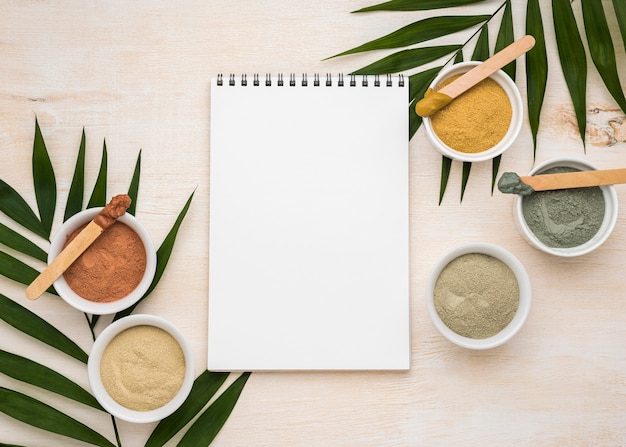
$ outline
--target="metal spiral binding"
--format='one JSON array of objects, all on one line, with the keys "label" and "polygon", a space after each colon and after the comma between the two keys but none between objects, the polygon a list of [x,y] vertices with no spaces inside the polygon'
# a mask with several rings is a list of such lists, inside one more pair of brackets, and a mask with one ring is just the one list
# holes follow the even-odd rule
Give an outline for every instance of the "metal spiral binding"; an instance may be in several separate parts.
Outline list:
[{"label": "metal spiral binding", "polygon": [[[295,73],[289,73],[289,86],[294,87],[298,85],[297,77]],[[357,86],[357,75],[350,73],[348,86],[353,87]],[[277,86],[285,86],[284,74],[280,73],[276,77],[276,82]],[[333,77],[331,73],[326,74],[325,86],[329,87],[333,86]],[[393,76],[390,74],[386,74],[385,87],[393,87]],[[307,73],[302,73],[300,85],[304,87],[308,86],[308,77]],[[321,85],[321,78],[319,73],[314,73],[313,84],[316,87]],[[235,86],[237,82],[237,77],[233,74],[229,74],[228,86]],[[344,80],[344,74],[340,73],[337,77],[337,86],[342,87],[346,84]],[[260,86],[260,74],[254,73],[252,83],[253,86]],[[271,86],[273,79],[271,73],[265,74],[265,86]],[[405,76],[402,74],[398,74],[398,87],[405,87]],[[224,86],[224,74],[217,74],[217,86]],[[248,86],[247,74],[242,74],[240,80],[240,86]],[[367,88],[370,82],[367,75],[362,75],[362,80],[361,85]],[[380,88],[381,84],[380,75],[375,74],[373,85]]]}]

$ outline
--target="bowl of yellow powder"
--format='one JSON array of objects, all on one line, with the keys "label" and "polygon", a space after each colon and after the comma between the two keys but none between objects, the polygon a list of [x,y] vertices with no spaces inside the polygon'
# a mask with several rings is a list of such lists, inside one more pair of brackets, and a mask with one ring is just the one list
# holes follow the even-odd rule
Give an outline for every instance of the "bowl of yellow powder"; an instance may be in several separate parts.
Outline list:
[{"label": "bowl of yellow powder", "polygon": [[[436,150],[448,157],[459,161],[476,162],[489,160],[501,154],[513,144],[521,129],[523,118],[523,102],[518,88],[509,76],[500,70],[456,98],[449,104],[431,116],[423,118],[424,129],[429,140]],[[435,91],[443,87],[474,67],[481,62],[463,62],[451,66],[441,71],[429,86]]]},{"label": "bowl of yellow powder", "polygon": [[[155,248],[149,233],[143,224],[131,214],[125,212],[90,245],[54,283],[54,288],[62,299],[76,309],[89,314],[99,315],[116,313],[133,305],[141,299],[152,283],[156,270],[157,261]],[[102,207],[96,207],[79,212],[64,222],[56,233],[51,243],[47,261],[51,263],[71,240],[79,234],[82,229],[100,213]]]},{"label": "bowl of yellow powder", "polygon": [[437,330],[450,341],[462,347],[479,350],[493,348],[510,340],[523,326],[529,314],[532,300],[531,284],[527,272],[519,260],[510,252],[499,246],[487,243],[468,243],[452,249],[438,260],[430,274],[426,287],[426,304],[429,315]]},{"label": "bowl of yellow powder", "polygon": [[162,318],[150,315],[133,315],[118,320],[107,327],[96,339],[88,360],[88,376],[92,392],[102,407],[112,415],[128,422],[147,423],[160,420],[171,414],[182,405],[191,390],[194,379],[194,360],[190,344],[181,332],[173,324]]},{"label": "bowl of yellow powder", "polygon": [[[616,225],[618,214],[618,199],[614,185],[533,192],[527,195],[517,195],[514,200],[513,210],[514,222],[518,231],[531,246],[551,255],[563,257],[571,257],[580,256],[594,251],[606,241]],[[530,171],[529,175],[536,175],[597,169],[593,164],[585,160],[565,157],[561,157],[545,161],[537,165]]]}]

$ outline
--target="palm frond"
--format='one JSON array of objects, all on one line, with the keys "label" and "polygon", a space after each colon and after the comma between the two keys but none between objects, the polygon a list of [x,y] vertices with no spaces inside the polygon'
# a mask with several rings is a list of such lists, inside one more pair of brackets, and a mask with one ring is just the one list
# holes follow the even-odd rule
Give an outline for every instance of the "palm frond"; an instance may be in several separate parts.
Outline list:
[{"label": "palm frond", "polygon": [[580,37],[572,8],[569,0],[552,0],[553,16],[558,52],[563,74],[572,100],[583,146],[585,144],[586,116],[586,97],[587,63],[584,47]]},{"label": "palm frond", "polygon": [[525,55],[526,69],[527,101],[528,116],[533,140],[533,160],[536,156],[537,146],[537,136],[539,128],[541,111],[546,90],[548,71],[548,63],[545,39],[542,16],[539,4],[539,0],[528,0],[527,4],[526,19],[526,33],[535,37],[535,46]]},{"label": "palm frond", "polygon": [[376,11],[407,11],[430,10],[466,5],[480,2],[485,0],[392,0],[380,4],[360,9],[353,12],[358,13]]},{"label": "palm frond", "polygon": [[337,57],[369,51],[376,50],[406,47],[458,32],[473,27],[486,21],[492,16],[486,15],[473,15],[471,16],[450,16],[436,17],[424,19],[406,26],[392,33],[371,41],[347,51],[340,53],[331,57]]}]

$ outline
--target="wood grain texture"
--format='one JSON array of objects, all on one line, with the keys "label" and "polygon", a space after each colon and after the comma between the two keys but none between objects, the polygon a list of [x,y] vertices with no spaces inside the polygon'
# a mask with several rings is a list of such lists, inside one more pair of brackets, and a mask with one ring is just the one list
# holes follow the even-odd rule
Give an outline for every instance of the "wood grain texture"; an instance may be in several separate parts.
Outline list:
[{"label": "wood grain texture", "polygon": [[[622,445],[626,437],[626,333],[624,295],[626,284],[626,190],[618,185],[620,208],[616,229],[601,249],[577,259],[556,259],[531,248],[514,229],[512,217],[513,196],[490,191],[491,163],[474,165],[462,205],[459,201],[461,164],[453,163],[450,183],[441,207],[438,203],[441,158],[420,129],[410,144],[410,210],[412,370],[405,373],[253,373],[235,410],[213,445],[224,446],[504,446]],[[199,374],[206,364],[208,232],[208,194],[210,77],[218,73],[349,73],[381,57],[381,53],[356,55],[325,61],[321,60],[437,12],[349,14],[373,2],[359,1],[250,1],[185,0],[178,2],[16,1],[3,1],[0,17],[0,140],[0,177],[23,194],[31,206],[35,206],[30,165],[35,115],[38,119],[57,175],[60,204],[66,200],[83,127],[87,138],[87,187],[94,184],[104,139],[109,153],[109,196],[127,190],[137,155],[142,150],[142,176],[136,212],[159,246],[191,192],[196,191],[168,267],[155,293],[137,311],[166,317],[191,339]],[[527,268],[533,285],[533,304],[527,324],[511,342],[487,352],[471,352],[447,343],[428,319],[423,297],[427,274],[442,254],[459,244],[476,241],[496,243],[513,252]],[[575,118],[559,66],[549,19],[550,0],[542,0],[550,69],[538,141],[537,160],[533,160],[530,130],[526,120],[518,141],[503,155],[501,172],[529,173],[534,163],[560,156],[585,158],[603,169],[622,167],[626,148],[623,118],[595,72],[590,70],[587,148],[585,153],[575,128]],[[23,287],[0,278],[0,291],[47,319],[89,352],[93,343],[83,315],[53,298],[31,302],[23,298]],[[0,323],[0,349],[23,354],[58,370],[88,389],[85,368]],[[110,417],[0,375],[0,384],[29,394],[61,409],[114,440]],[[0,442],[22,445],[78,447],[83,444],[33,429],[0,414]],[[142,446],[154,426],[121,423],[119,427],[124,446]],[[456,14],[489,14],[502,3],[494,0],[445,11]],[[512,2],[516,30],[524,30],[525,2]],[[626,80],[626,57],[618,46],[620,78]],[[518,66],[517,83],[525,97],[523,61]],[[447,44],[468,39],[470,31],[444,39]],[[53,232],[60,226],[62,213],[57,212]],[[617,31],[615,19],[608,17],[612,31]],[[102,317],[98,333],[111,318]]]}]

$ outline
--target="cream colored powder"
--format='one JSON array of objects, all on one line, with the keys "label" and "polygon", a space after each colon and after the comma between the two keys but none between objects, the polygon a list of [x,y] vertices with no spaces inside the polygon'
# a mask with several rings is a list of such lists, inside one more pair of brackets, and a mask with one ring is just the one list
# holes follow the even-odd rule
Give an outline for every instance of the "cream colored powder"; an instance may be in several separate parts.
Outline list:
[{"label": "cream colored powder", "polygon": [[185,361],[183,352],[179,344],[168,332],[156,327],[144,325],[130,328],[117,335],[104,350],[101,361],[100,372],[104,387],[111,397],[122,406],[137,411],[149,411],[160,407],[168,403],[176,394],[182,385],[185,373]]}]

